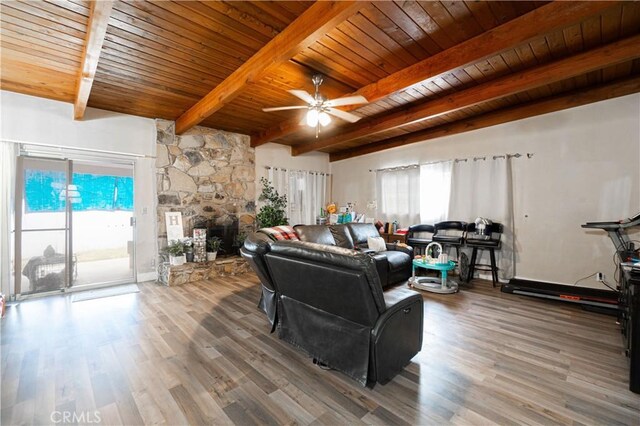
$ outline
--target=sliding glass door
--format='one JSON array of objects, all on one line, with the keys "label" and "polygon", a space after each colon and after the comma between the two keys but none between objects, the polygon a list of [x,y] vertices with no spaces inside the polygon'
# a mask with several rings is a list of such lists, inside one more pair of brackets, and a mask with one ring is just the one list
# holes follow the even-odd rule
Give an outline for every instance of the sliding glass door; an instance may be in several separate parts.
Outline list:
[{"label": "sliding glass door", "polygon": [[74,287],[106,283],[115,283],[132,282],[135,264],[133,221],[133,171],[132,166],[112,164],[108,165],[74,161],[73,166],[71,193],[72,231],[72,247],[77,265],[77,277],[73,283]]},{"label": "sliding glass door", "polygon": [[115,164],[100,162],[73,161],[22,156],[18,159],[16,203],[16,294],[29,294],[129,282],[133,281],[135,269],[133,199],[133,168],[131,164]]},{"label": "sliding glass door", "polygon": [[65,191],[69,184],[70,174],[68,161],[61,160],[19,157],[17,171],[16,212],[16,294],[24,294],[46,292],[64,289],[69,286],[75,273],[75,266],[70,255],[69,238],[70,220],[67,197]]}]

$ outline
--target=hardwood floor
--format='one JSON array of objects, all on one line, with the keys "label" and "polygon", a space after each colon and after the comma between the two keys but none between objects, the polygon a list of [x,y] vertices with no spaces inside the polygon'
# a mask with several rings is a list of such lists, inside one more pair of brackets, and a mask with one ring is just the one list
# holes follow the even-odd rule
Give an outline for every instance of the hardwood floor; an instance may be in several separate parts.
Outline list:
[{"label": "hardwood floor", "polygon": [[474,287],[454,295],[424,294],[425,320],[423,351],[391,383],[368,390],[338,372],[319,369],[305,355],[271,334],[264,315],[256,307],[260,289],[254,274],[168,288],[149,283],[140,285],[141,293],[74,303],[66,295],[32,300],[10,307],[1,327],[2,371],[1,424],[59,424],[65,415],[79,423],[122,424],[362,424],[628,424],[640,424],[640,396],[628,391],[628,368],[615,318],[588,312],[572,305],[502,294],[485,281],[476,281]]}]

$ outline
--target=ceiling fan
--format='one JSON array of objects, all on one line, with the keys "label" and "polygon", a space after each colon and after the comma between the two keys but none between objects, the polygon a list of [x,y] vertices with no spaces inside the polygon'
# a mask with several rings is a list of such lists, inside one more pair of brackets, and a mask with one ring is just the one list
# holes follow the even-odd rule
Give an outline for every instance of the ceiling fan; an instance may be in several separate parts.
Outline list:
[{"label": "ceiling fan", "polygon": [[288,90],[288,92],[307,103],[307,105],[301,106],[290,106],[263,108],[263,112],[300,109],[308,109],[307,113],[300,124],[305,124],[316,129],[316,139],[320,132],[320,126],[327,126],[331,121],[330,115],[340,118],[351,123],[356,122],[362,118],[351,113],[337,109],[334,107],[355,104],[361,104],[369,102],[366,98],[360,95],[348,96],[332,100],[328,100],[319,94],[319,88],[323,81],[323,75],[317,74],[311,78],[315,88],[315,93],[313,96],[304,90]]}]

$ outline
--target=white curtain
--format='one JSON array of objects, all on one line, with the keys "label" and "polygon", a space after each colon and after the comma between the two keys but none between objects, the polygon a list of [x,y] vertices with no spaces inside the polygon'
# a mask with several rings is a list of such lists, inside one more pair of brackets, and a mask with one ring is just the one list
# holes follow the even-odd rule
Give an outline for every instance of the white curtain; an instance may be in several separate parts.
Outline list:
[{"label": "white curtain", "polygon": [[453,161],[447,161],[421,165],[420,168],[420,223],[432,225],[448,219],[450,191],[451,187],[451,174]]},{"label": "white curtain", "polygon": [[320,215],[320,209],[326,206],[325,198],[327,179],[327,175],[323,173],[307,171],[290,170],[275,168],[268,168],[268,179],[279,194],[287,196],[287,216],[288,220],[291,225],[304,224],[315,224],[316,216]]},{"label": "white curtain", "polygon": [[[489,157],[485,160],[480,159],[455,162],[452,166],[451,191],[448,216],[449,220],[460,220],[472,223],[478,217],[484,217],[503,224],[504,232],[501,239],[502,243],[501,249],[495,253],[499,270],[499,279],[508,280],[514,277],[515,272],[514,268],[515,262],[513,230],[513,199],[511,166],[509,158],[501,158],[493,159]],[[482,254],[482,263],[488,263],[488,252]]]},{"label": "white curtain", "polygon": [[321,173],[306,171],[289,171],[288,209],[289,213],[288,217],[290,225],[305,224],[316,224],[316,218],[320,213],[320,209],[325,206],[326,175]]},{"label": "white curtain", "polygon": [[12,281],[12,248],[12,236],[14,221],[14,202],[16,167],[16,159],[18,151],[18,145],[10,142],[0,142],[0,277],[1,289],[4,294],[8,296],[13,294]]},{"label": "white curtain", "polygon": [[269,168],[267,178],[279,195],[288,195],[288,175],[286,169],[273,168]]},{"label": "white curtain", "polygon": [[378,207],[382,220],[387,221],[392,221],[397,220],[401,227],[408,227],[414,224],[420,223],[420,170],[417,166],[407,168],[376,171],[376,184]]}]

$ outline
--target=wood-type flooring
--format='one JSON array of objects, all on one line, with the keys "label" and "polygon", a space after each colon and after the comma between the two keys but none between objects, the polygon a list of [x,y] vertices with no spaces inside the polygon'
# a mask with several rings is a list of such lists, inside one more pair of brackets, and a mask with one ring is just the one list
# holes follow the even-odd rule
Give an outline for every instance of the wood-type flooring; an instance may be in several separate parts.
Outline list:
[{"label": "wood-type flooring", "polygon": [[475,280],[473,287],[452,295],[424,294],[425,323],[423,348],[404,371],[387,385],[366,389],[339,372],[320,369],[303,353],[271,334],[264,314],[255,307],[259,297],[258,279],[250,274],[168,288],[151,283],[140,284],[141,293],[73,303],[67,295],[28,300],[10,307],[2,322],[1,349],[2,384],[1,419],[3,425],[68,423],[101,424],[241,424],[375,424],[396,425],[439,424],[500,425],[533,424],[640,425],[640,396],[628,391],[628,362],[624,355],[621,335],[614,317],[584,311],[573,305],[504,294],[485,281]]}]

